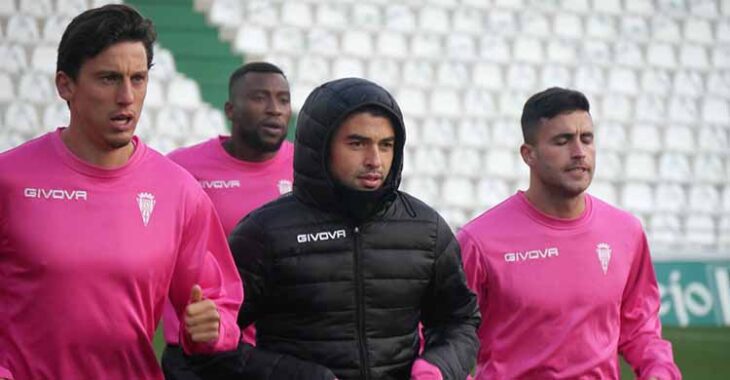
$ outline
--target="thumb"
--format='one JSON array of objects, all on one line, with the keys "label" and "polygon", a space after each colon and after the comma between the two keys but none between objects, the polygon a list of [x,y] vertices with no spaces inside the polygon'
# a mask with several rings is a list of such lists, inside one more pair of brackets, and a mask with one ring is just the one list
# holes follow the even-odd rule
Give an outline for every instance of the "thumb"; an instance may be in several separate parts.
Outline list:
[{"label": "thumb", "polygon": [[192,304],[193,303],[198,302],[203,300],[203,295],[202,288],[197,284],[196,284],[192,287],[190,300]]}]

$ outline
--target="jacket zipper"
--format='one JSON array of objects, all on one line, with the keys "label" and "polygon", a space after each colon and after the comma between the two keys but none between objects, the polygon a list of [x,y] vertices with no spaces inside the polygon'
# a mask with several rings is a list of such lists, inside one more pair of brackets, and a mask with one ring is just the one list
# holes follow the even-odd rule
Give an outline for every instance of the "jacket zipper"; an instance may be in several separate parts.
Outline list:
[{"label": "jacket zipper", "polygon": [[360,240],[360,231],[359,226],[355,226],[353,230],[354,244],[354,269],[355,283],[356,305],[357,312],[356,319],[357,325],[358,343],[361,362],[361,379],[365,380],[370,379],[369,362],[366,346],[365,337],[364,304],[363,274],[360,268],[361,263]]}]

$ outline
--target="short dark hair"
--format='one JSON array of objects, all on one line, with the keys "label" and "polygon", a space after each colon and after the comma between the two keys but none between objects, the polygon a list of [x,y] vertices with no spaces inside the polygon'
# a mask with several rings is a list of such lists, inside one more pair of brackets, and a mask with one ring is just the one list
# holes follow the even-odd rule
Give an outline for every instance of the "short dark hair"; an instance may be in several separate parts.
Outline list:
[{"label": "short dark hair", "polygon": [[535,142],[535,137],[537,128],[543,119],[549,119],[561,114],[579,110],[590,112],[590,106],[589,102],[584,94],[578,91],[556,87],[552,87],[533,95],[525,102],[521,118],[521,123],[524,142],[529,144]]},{"label": "short dark hair", "polygon": [[250,72],[263,73],[269,73],[280,74],[286,78],[286,76],[282,70],[277,66],[271,63],[267,62],[250,62],[240,67],[231,74],[229,80],[229,84],[228,88],[229,92],[229,99],[233,98],[233,88],[236,82],[245,75]]},{"label": "short dark hair", "polygon": [[153,45],[157,36],[152,21],[144,17],[131,6],[120,4],[111,4],[88,10],[75,17],[67,27],[62,36],[58,49],[57,72],[62,71],[75,80],[82,65],[86,60],[94,57],[113,44],[130,41],[135,42],[142,42],[146,51],[148,69],[152,66],[153,54]]}]

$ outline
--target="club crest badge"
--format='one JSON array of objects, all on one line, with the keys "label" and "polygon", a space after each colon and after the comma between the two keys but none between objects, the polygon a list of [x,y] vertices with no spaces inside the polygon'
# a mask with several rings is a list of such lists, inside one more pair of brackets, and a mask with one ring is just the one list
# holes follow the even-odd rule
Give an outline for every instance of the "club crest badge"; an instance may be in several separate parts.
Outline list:
[{"label": "club crest badge", "polygon": [[607,272],[612,253],[610,246],[606,243],[599,243],[596,248],[596,252],[599,260],[604,274],[608,273]]},{"label": "club crest badge", "polygon": [[291,192],[293,187],[292,182],[288,180],[279,180],[278,184],[277,184],[280,195],[282,195]]},{"label": "club crest badge", "polygon": [[137,195],[137,201],[145,228],[148,224],[155,205],[155,199],[153,194],[149,193],[142,192]]}]

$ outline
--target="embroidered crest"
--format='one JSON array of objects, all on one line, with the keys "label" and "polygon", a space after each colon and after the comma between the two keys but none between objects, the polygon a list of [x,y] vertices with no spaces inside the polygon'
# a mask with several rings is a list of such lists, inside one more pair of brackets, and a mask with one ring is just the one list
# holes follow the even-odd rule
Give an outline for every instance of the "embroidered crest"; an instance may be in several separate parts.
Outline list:
[{"label": "embroidered crest", "polygon": [[148,224],[155,205],[155,199],[153,194],[149,193],[142,192],[137,195],[137,201],[145,228]]},{"label": "embroidered crest", "polygon": [[285,194],[291,192],[293,186],[291,181],[287,180],[279,180],[278,185],[277,183],[279,193],[281,194]]},{"label": "embroidered crest", "polygon": [[610,246],[606,243],[599,243],[596,248],[596,252],[602,268],[604,274],[608,273],[607,272],[612,252]]}]

